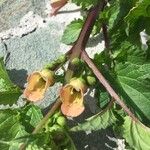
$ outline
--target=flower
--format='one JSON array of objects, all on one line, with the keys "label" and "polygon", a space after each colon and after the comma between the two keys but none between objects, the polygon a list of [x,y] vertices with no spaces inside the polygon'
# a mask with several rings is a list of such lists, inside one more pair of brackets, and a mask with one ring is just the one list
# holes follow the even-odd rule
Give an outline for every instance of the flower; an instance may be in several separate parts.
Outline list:
[{"label": "flower", "polygon": [[69,82],[71,83],[67,84],[61,89],[60,94],[60,98],[62,102],[61,109],[62,113],[67,116],[72,117],[76,117],[80,115],[84,110],[83,100],[85,91],[86,91],[86,87],[85,82],[83,79],[79,78],[74,78]]},{"label": "flower", "polygon": [[27,81],[28,82],[27,85],[26,89],[25,89],[23,94],[25,98],[26,98],[30,101],[38,101],[44,98],[44,95],[48,87],[53,85],[54,83],[54,72],[47,69],[43,69],[42,71],[38,71],[34,72],[30,75],[28,76]]},{"label": "flower", "polygon": [[56,15],[59,10],[60,9],[69,1],[67,0],[51,0],[51,3],[50,4],[52,8],[51,15],[50,13],[51,16]]}]

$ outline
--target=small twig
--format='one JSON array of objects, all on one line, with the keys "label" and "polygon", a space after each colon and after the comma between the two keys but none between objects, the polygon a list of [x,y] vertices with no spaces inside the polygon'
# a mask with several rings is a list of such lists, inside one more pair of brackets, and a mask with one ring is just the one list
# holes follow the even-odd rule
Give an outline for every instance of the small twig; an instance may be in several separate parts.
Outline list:
[{"label": "small twig", "polygon": [[138,118],[135,117],[135,116],[126,105],[120,98],[118,95],[113,89],[108,82],[97,68],[90,58],[89,58],[88,54],[84,51],[82,53],[82,57],[81,55],[82,58],[87,64],[91,69],[100,82],[106,89],[111,96],[124,110],[133,120],[137,122],[138,120],[139,122]]},{"label": "small twig", "polygon": [[115,64],[114,63],[114,59],[113,61],[112,56],[113,53],[110,47],[110,42],[109,37],[107,24],[105,23],[103,23],[102,26],[102,30],[105,43],[105,46],[106,50],[104,51],[106,55],[109,55],[109,58],[112,59],[112,65],[114,66]]},{"label": "small twig", "polygon": [[66,10],[58,11],[57,15],[58,14],[62,14],[69,13],[75,13],[81,11],[81,8],[77,8],[79,9],[70,10]]},{"label": "small twig", "polygon": [[93,116],[89,118],[91,119],[93,117],[93,118],[99,115],[103,115],[106,111],[112,107],[114,103],[114,99],[112,98],[106,108],[105,108],[101,111],[95,115]]},{"label": "small twig", "polygon": [[37,133],[41,130],[43,126],[47,121],[54,113],[60,106],[61,104],[61,102],[59,98],[57,98],[57,99],[52,107],[49,111],[39,123],[33,131],[32,134],[36,134]]},{"label": "small twig", "polygon": [[[45,124],[48,120],[60,106],[61,104],[61,102],[59,98],[57,98],[54,104],[47,114],[46,114],[42,120],[41,120],[33,131],[32,134],[36,134],[37,133],[42,129],[43,125],[45,125]],[[27,142],[27,140],[25,143],[20,146],[19,150],[24,150],[26,146]]]},{"label": "small twig", "polygon": [[109,39],[108,36],[107,26],[106,23],[103,23],[102,26],[102,30],[105,43],[105,48],[108,49],[109,49],[110,45]]}]

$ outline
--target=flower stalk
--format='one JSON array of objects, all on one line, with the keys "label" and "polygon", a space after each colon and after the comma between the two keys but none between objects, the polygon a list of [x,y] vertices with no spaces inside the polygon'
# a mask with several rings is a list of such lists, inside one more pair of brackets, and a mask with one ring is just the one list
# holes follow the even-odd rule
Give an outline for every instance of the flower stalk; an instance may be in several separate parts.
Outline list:
[{"label": "flower stalk", "polygon": [[75,58],[79,58],[81,54],[82,51],[86,49],[85,48],[87,44],[89,37],[91,33],[96,20],[99,14],[103,9],[105,5],[105,1],[103,0],[101,0],[95,7],[91,8],[88,15],[86,20],[84,24],[77,40],[71,49],[70,61],[67,72],[66,71],[66,75],[65,78],[66,82],[70,82],[68,81],[72,78],[74,70],[74,65],[70,62]]}]

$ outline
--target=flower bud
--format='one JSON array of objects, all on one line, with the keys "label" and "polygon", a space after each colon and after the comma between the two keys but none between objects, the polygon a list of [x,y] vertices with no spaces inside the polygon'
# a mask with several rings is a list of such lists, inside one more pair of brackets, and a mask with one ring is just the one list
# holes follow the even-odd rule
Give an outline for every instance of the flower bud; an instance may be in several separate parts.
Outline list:
[{"label": "flower bud", "polygon": [[67,58],[66,55],[62,55],[57,59],[57,63],[59,63],[60,64],[65,62]]},{"label": "flower bud", "polygon": [[81,64],[81,62],[79,58],[75,58],[70,62],[74,65],[76,65],[76,66]]},{"label": "flower bud", "polygon": [[87,82],[89,85],[93,85],[96,84],[96,78],[92,76],[87,76]]},{"label": "flower bud", "polygon": [[59,116],[56,121],[57,121],[58,124],[63,127],[66,125],[66,120],[63,116]]},{"label": "flower bud", "polygon": [[53,85],[54,83],[54,72],[51,71],[47,69],[44,69],[44,70],[37,72],[39,71],[34,72],[28,77],[27,82],[27,86],[24,91],[24,93],[23,93],[25,98],[26,98],[30,101],[38,101],[44,98],[44,95],[48,87]]}]

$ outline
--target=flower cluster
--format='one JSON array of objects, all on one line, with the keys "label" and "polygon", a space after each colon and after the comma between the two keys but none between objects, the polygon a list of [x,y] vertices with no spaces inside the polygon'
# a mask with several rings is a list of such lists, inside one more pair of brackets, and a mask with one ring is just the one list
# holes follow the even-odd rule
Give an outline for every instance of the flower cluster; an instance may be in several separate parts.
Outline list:
[{"label": "flower cluster", "polygon": [[[83,105],[84,93],[85,93],[87,88],[86,87],[85,81],[81,78],[72,78],[69,83],[62,87],[60,91],[60,100],[62,101],[61,110],[64,115],[72,117],[76,117],[80,115],[84,110],[84,103]],[[43,99],[46,91],[48,88],[48,87],[53,85],[55,81],[54,72],[47,69],[43,69],[45,70],[33,72],[28,78],[27,81],[28,81],[27,86],[24,91],[24,96],[27,100],[35,102]]]}]

